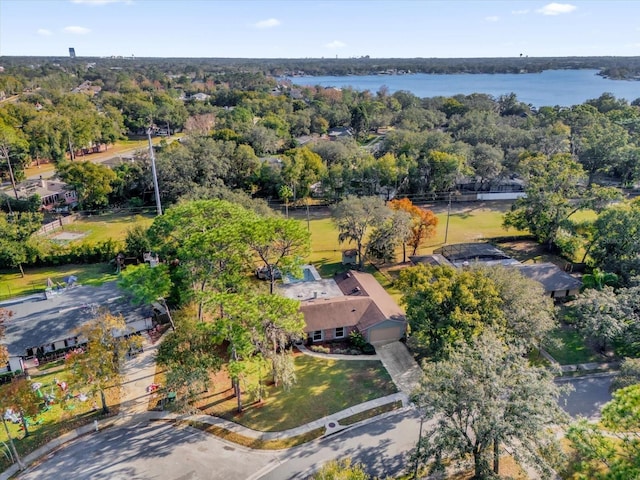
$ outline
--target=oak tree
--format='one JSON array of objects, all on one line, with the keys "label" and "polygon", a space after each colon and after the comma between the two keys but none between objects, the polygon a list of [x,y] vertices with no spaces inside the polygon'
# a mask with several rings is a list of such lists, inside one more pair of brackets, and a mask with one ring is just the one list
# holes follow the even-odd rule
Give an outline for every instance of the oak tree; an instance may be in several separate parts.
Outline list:
[{"label": "oak tree", "polygon": [[372,229],[382,225],[386,218],[390,216],[391,210],[385,205],[383,200],[378,197],[357,197],[349,195],[339,203],[331,207],[331,213],[333,221],[338,229],[339,233],[338,239],[340,243],[347,242],[354,242],[358,251],[359,267],[362,268],[364,263],[365,243],[367,236]]},{"label": "oak tree", "polygon": [[73,382],[81,388],[85,388],[100,395],[102,406],[102,412],[105,414],[109,412],[105,396],[105,390],[119,387],[121,383],[121,368],[129,351],[139,349],[142,343],[140,338],[128,329],[124,317],[111,314],[108,310],[100,310],[95,318],[82,326],[77,331],[80,343],[86,343],[86,347],[76,349],[70,352],[65,361],[73,377]]},{"label": "oak tree", "polygon": [[[540,471],[547,477],[553,472],[552,466],[543,453],[553,448],[559,449],[552,427],[565,421],[565,416],[557,402],[561,390],[553,381],[553,373],[546,368],[531,366],[523,354],[523,349],[506,346],[492,330],[488,329],[472,340],[457,343],[447,360],[423,363],[424,376],[414,400],[425,418],[435,419],[435,425],[424,435],[416,449],[420,461],[430,458],[436,458],[435,466],[441,466],[440,461],[451,455],[451,460],[472,458],[475,479],[493,478],[492,472],[498,474],[500,453],[503,446],[514,452],[517,458]],[[493,469],[489,466],[493,456]]]}]

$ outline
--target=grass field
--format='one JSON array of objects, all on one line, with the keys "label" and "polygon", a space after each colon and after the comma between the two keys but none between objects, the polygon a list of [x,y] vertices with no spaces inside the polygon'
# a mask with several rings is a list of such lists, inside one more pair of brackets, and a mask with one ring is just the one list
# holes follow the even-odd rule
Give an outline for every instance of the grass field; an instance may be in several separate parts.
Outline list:
[{"label": "grass field", "polygon": [[[98,285],[116,278],[112,265],[104,264],[80,264],[29,268],[25,268],[25,277],[21,277],[20,273],[17,269],[9,271],[5,270],[0,272],[0,298],[7,298],[44,291],[48,278],[55,282],[63,283],[63,279],[70,275],[75,275],[78,279],[78,283],[86,285]],[[75,243],[93,243],[110,239],[121,242],[126,238],[127,231],[135,225],[150,226],[153,220],[153,215],[130,215],[110,215],[87,217],[79,220],[49,234],[48,238],[53,239],[57,236],[70,234],[78,235],[77,239],[69,241]]]},{"label": "grass field", "polygon": [[41,267],[25,269],[25,277],[21,277],[19,271],[6,271],[0,272],[0,298],[7,298],[41,292],[44,292],[47,284],[47,280],[51,279],[54,283],[58,282],[62,284],[65,277],[72,275],[76,276],[79,284],[88,285],[100,285],[105,282],[117,279],[112,265],[101,263],[99,264],[74,264],[61,266]]},{"label": "grass field", "polygon": [[197,401],[197,407],[209,414],[221,417],[260,431],[281,431],[305,424],[363,402],[395,393],[397,391],[389,375],[380,362],[368,360],[354,360],[344,361],[320,359],[296,353],[295,366],[297,381],[289,390],[268,385],[266,397],[260,403],[250,403],[250,398],[245,392],[244,399],[246,407],[242,414],[236,414],[236,401],[227,376],[223,371],[214,377],[214,387]]},{"label": "grass field", "polygon": [[[502,204],[497,208],[492,208],[483,203],[479,204],[471,203],[467,205],[456,206],[449,217],[449,226],[447,230],[447,211],[437,213],[439,223],[434,237],[427,240],[417,253],[422,254],[429,254],[436,248],[443,246],[446,237],[448,244],[476,242],[502,236],[524,236],[528,233],[512,229],[503,229],[502,224],[502,217],[506,208]],[[351,248],[355,248],[355,243],[338,243],[338,232],[327,210],[319,212],[315,212],[309,222],[311,235],[312,252],[308,261],[316,266],[323,276],[329,276],[341,267],[341,251]],[[296,212],[295,217],[306,225],[306,220],[301,213]],[[402,250],[398,249],[396,256],[397,261],[402,261]]]},{"label": "grass field", "polygon": [[547,348],[548,352],[560,365],[571,365],[594,362],[603,362],[605,359],[585,344],[584,336],[577,332],[575,328],[568,326],[564,326],[553,332],[552,336],[562,342],[560,348]]},{"label": "grass field", "polygon": [[155,215],[150,214],[140,215],[131,215],[111,214],[97,216],[83,217],[70,224],[64,226],[63,228],[50,233],[47,238],[54,239],[62,233],[69,233],[81,235],[75,242],[81,243],[85,242],[92,243],[105,240],[109,238],[115,241],[123,241],[126,237],[127,231],[135,225],[140,225],[146,228],[152,224]]}]

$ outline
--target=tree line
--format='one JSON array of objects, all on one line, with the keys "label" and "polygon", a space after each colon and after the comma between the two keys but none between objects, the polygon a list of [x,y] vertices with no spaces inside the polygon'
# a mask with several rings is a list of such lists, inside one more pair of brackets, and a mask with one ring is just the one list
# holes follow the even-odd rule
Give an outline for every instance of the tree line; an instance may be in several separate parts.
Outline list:
[{"label": "tree line", "polygon": [[[257,71],[250,72],[206,70],[203,66],[166,63],[112,69],[100,64],[42,64],[37,70],[14,66],[0,76],[6,94],[17,93],[17,98],[0,105],[1,172],[20,180],[27,164],[44,160],[56,162],[63,177],[75,177],[64,169],[64,163],[88,159],[81,154],[99,145],[109,145],[128,136],[143,133],[151,125],[188,134],[190,141],[185,146],[169,145],[162,149],[167,164],[160,168],[161,184],[167,183],[166,200],[171,202],[194,185],[209,188],[220,184],[265,198],[277,198],[281,185],[288,185],[294,193],[293,201],[311,193],[333,199],[352,194],[424,195],[464,188],[476,191],[502,187],[517,177],[521,154],[569,154],[579,161],[593,182],[605,176],[629,187],[638,180],[637,143],[638,103],[607,94],[572,107],[545,106],[535,111],[511,93],[497,98],[480,93],[450,97],[419,98],[404,90],[390,95],[383,86],[378,92],[298,86]],[[80,200],[89,208],[132,201],[150,201],[149,165],[114,168],[115,177],[103,179],[107,191]],[[336,128],[348,129],[347,134],[332,142],[319,140]],[[196,91],[207,94],[203,102],[191,99]],[[383,128],[389,133],[377,135]]]}]

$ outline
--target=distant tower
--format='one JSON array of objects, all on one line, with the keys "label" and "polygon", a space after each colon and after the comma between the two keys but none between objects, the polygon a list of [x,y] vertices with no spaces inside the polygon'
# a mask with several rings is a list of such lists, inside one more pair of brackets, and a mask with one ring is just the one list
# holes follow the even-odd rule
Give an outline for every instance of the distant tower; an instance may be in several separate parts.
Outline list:
[{"label": "distant tower", "polygon": [[71,47],[70,46],[69,51],[70,58],[76,58],[75,48]]}]

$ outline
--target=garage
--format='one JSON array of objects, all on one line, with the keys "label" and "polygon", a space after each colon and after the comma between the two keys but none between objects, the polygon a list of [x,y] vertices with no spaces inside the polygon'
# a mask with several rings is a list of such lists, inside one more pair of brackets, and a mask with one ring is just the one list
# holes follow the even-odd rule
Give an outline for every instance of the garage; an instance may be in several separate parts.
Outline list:
[{"label": "garage", "polygon": [[397,325],[398,326],[393,326],[381,328],[373,328],[369,330],[369,343],[381,343],[394,341],[398,340],[402,337],[404,333],[403,326]]}]

